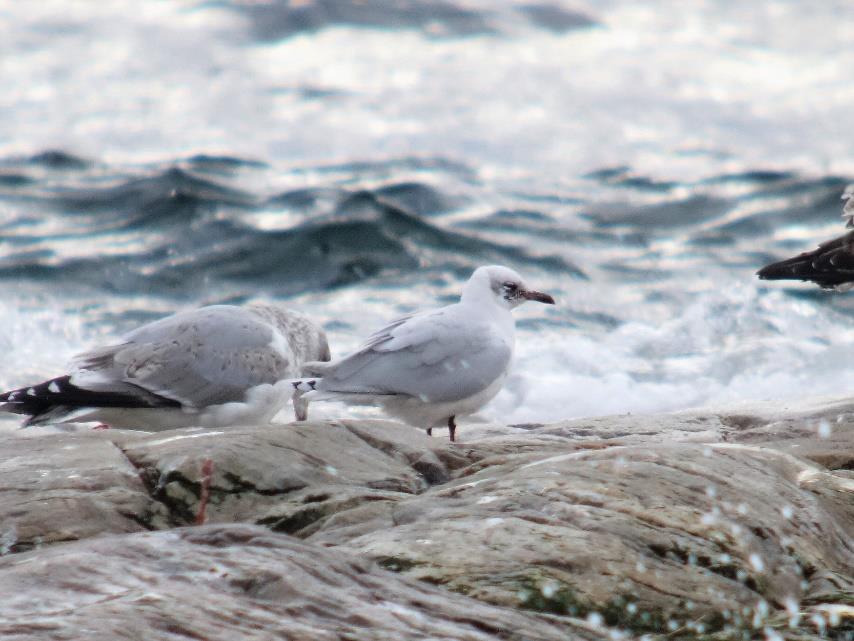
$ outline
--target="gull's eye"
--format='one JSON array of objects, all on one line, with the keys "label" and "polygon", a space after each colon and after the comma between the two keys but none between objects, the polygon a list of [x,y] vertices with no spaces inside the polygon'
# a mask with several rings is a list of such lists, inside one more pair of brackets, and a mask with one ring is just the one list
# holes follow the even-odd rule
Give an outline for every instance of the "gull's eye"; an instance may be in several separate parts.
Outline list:
[{"label": "gull's eye", "polygon": [[509,281],[504,283],[503,282],[503,287],[507,294],[512,295],[516,293],[518,289],[518,285],[515,283]]}]

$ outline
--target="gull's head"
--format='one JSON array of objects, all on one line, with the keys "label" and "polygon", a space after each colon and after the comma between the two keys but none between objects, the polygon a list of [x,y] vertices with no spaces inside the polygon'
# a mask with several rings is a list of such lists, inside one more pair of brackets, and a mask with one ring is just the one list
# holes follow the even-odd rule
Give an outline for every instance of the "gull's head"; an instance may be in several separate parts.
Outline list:
[{"label": "gull's head", "polygon": [[462,300],[476,302],[485,302],[490,301],[506,309],[512,309],[530,300],[548,304],[554,304],[554,299],[549,295],[532,289],[527,286],[521,276],[513,270],[503,266],[493,265],[479,267],[473,274],[463,289]]}]

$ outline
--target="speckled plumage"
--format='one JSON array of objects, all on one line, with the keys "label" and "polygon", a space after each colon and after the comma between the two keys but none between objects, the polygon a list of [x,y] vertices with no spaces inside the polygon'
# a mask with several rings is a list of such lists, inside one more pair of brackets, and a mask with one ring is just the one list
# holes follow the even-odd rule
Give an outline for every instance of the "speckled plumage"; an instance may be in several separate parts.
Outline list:
[{"label": "speckled plumage", "polygon": [[238,422],[259,422],[271,419],[291,397],[291,389],[285,381],[299,375],[306,360],[329,360],[329,350],[324,332],[301,313],[265,305],[236,306],[214,305],[173,315],[140,327],[124,336],[120,343],[94,348],[75,357],[71,373],[28,388],[22,388],[0,395],[3,410],[28,415],[27,425],[63,422],[100,421],[117,427],[157,429],[190,425],[224,426]]}]

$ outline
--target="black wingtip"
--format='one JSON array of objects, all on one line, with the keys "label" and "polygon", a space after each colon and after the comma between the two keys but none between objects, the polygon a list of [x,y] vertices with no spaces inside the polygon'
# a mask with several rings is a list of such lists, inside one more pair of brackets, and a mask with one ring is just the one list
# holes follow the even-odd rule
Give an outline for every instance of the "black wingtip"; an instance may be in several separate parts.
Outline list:
[{"label": "black wingtip", "polygon": [[73,384],[69,375],[65,375],[28,387],[21,388],[0,394],[0,410],[30,416],[29,424],[35,424],[34,421],[41,421],[43,416],[58,416],[63,412],[83,408],[158,408],[162,407],[177,408],[182,407],[178,401],[155,395],[128,383],[114,389],[86,389]]},{"label": "black wingtip", "polygon": [[824,288],[832,287],[835,285],[827,283],[829,274],[816,271],[809,254],[804,254],[792,258],[767,265],[756,272],[756,276],[761,280],[773,281],[780,280],[788,280],[811,281]]},{"label": "black wingtip", "polygon": [[804,279],[797,275],[790,262],[797,259],[788,259],[788,260],[772,263],[765,266],[756,272],[756,276],[762,280],[771,280]]}]

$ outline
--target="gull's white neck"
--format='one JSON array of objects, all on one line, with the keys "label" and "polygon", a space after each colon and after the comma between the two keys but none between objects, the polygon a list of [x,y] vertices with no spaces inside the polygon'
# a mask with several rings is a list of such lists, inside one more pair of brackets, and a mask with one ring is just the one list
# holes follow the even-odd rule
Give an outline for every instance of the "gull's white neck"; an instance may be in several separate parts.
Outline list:
[{"label": "gull's white neck", "polygon": [[512,337],[515,327],[515,321],[508,306],[504,305],[491,289],[488,282],[471,279],[466,284],[463,289],[459,305],[464,308],[470,317],[483,319],[498,325],[508,337]]}]

